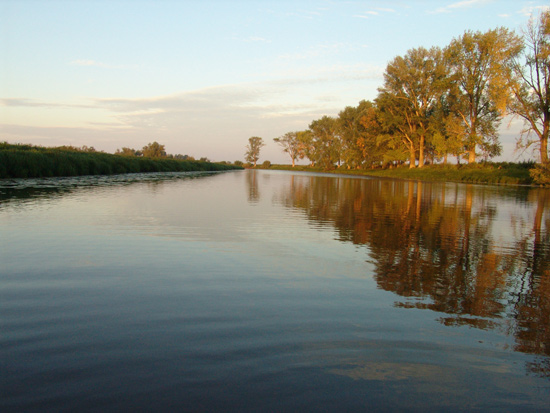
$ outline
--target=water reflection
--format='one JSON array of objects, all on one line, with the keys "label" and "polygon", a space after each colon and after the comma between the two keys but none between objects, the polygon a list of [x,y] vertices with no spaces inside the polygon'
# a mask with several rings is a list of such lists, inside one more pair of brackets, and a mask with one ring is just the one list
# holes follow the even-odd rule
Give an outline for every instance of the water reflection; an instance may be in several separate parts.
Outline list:
[{"label": "water reflection", "polygon": [[[387,180],[338,178],[291,175],[275,201],[289,208],[302,210],[312,223],[330,224],[337,230],[339,240],[366,247],[369,261],[374,265],[374,277],[379,287],[403,297],[394,305],[405,308],[429,309],[444,314],[438,321],[448,326],[468,326],[480,329],[499,329],[514,337],[516,351],[550,357],[550,218],[548,212],[550,190],[522,188],[500,188],[474,185],[436,184]],[[530,371],[550,378],[550,361],[542,356],[539,361],[527,365]]]},{"label": "water reflection", "polygon": [[79,191],[88,191],[100,188],[112,188],[144,183],[149,184],[152,189],[161,186],[170,181],[195,179],[208,176],[220,174],[220,172],[161,172],[157,173],[140,173],[113,175],[104,176],[98,175],[67,177],[24,179],[0,179],[0,207],[5,207],[13,203],[17,205],[38,199],[43,200],[56,198]]}]

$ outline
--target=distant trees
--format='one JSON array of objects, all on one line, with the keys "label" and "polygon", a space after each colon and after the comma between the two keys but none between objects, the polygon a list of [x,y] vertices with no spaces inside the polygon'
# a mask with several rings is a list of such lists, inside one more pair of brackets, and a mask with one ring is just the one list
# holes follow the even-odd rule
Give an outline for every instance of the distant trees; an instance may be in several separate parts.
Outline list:
[{"label": "distant trees", "polygon": [[[155,141],[144,146],[141,150],[137,150],[132,148],[127,147],[123,147],[115,151],[115,155],[128,156],[155,158],[163,158],[181,160],[195,161],[195,158],[193,156],[180,154],[167,154],[165,149],[165,145],[159,143]],[[211,162],[205,157],[201,157],[199,161]]]},{"label": "distant trees", "polygon": [[120,148],[122,149],[118,149],[115,151],[115,155],[130,156],[140,156],[143,154],[139,151],[134,150],[136,149],[125,147]]},{"label": "distant trees", "polygon": [[245,154],[245,160],[253,164],[255,168],[257,163],[260,157],[260,152],[261,148],[266,145],[261,137],[249,137],[249,143],[246,147],[247,150]]},{"label": "distant trees", "polygon": [[155,141],[155,142],[150,143],[142,148],[142,153],[144,157],[155,158],[159,158],[166,157],[165,145],[162,145]]},{"label": "distant trees", "polygon": [[465,159],[474,164],[479,156],[489,159],[500,154],[502,149],[498,138],[498,128],[504,116],[511,113],[523,119],[525,123],[523,145],[528,146],[535,142],[540,146],[541,162],[548,165],[548,136],[550,132],[550,12],[546,11],[536,21],[531,19],[522,37],[503,27],[483,32],[467,31],[444,48],[415,48],[389,62],[384,73],[384,82],[374,101],[361,101],[357,107],[348,106],[335,117],[325,116],[311,122],[307,131],[291,132],[274,139],[291,158],[293,167],[297,159],[307,158],[312,165],[328,169],[339,167],[342,163],[348,168],[370,168],[408,163],[410,168],[421,167],[428,162],[447,161],[448,156],[456,156],[458,161]]}]

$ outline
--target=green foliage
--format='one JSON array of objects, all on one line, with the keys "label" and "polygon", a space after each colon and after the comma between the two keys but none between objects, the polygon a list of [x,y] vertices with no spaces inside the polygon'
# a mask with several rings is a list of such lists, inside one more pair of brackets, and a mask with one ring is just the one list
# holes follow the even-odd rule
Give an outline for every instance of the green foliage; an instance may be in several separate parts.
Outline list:
[{"label": "green foliage", "polygon": [[214,171],[218,171],[239,168],[237,166],[197,161],[169,159],[156,159],[141,157],[122,156],[92,151],[84,151],[78,148],[65,147],[55,148],[48,148],[29,145],[15,145],[5,142],[0,144],[0,178],[20,178],[66,176],[95,175],[103,175],[127,173],[152,172]]},{"label": "green foliage", "polygon": [[532,169],[530,170],[530,174],[535,184],[543,186],[550,186],[550,167],[547,165],[537,165]]},{"label": "green foliage", "polygon": [[245,158],[247,162],[252,163],[256,168],[256,164],[260,157],[260,150],[265,144],[261,137],[251,137],[247,146],[247,150],[245,154]]},{"label": "green foliage", "polygon": [[155,141],[143,147],[142,151],[141,151],[144,157],[155,158],[161,158],[166,157],[166,155],[165,146],[160,144],[159,143]]},{"label": "green foliage", "polygon": [[269,169],[271,166],[271,162],[268,160],[267,160],[263,162],[261,166],[265,169]]},{"label": "green foliage", "polygon": [[[501,163],[481,162],[481,163],[461,165],[427,165],[423,168],[414,168],[412,169],[407,166],[400,166],[388,168],[379,168],[359,170],[360,169],[338,169],[333,172],[353,175],[372,176],[414,180],[433,181],[447,181],[469,183],[504,184],[523,185],[528,185],[534,183],[530,175],[530,169],[535,164],[531,163]],[[305,166],[297,166],[294,170],[317,172],[322,171],[318,168],[313,168]],[[270,169],[290,170],[291,166],[273,165]]]}]

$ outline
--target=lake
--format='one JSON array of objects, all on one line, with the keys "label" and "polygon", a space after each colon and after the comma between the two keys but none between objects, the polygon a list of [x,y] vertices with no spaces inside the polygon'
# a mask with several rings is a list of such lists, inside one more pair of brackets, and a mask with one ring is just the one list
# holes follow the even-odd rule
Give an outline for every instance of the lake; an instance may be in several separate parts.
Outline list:
[{"label": "lake", "polygon": [[417,182],[263,170],[248,170],[211,174],[179,173],[0,181],[0,311],[1,411],[376,411],[399,410],[426,411],[550,411],[550,189]]}]

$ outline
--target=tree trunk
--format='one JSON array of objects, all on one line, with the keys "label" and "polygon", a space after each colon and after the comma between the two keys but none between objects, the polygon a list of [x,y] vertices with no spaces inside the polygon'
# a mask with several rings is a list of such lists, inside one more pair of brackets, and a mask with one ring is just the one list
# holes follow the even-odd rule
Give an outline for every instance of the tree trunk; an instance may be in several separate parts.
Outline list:
[{"label": "tree trunk", "polygon": [[471,164],[476,162],[476,156],[475,149],[476,151],[476,146],[474,143],[474,145],[469,147],[468,150],[469,155],[468,158],[468,163]]},{"label": "tree trunk", "polygon": [[547,136],[543,136],[540,140],[540,142],[541,164],[546,165],[548,165],[549,161],[548,156],[548,134],[545,135]]},{"label": "tree trunk", "polygon": [[421,136],[420,139],[419,150],[418,167],[421,168],[424,166],[424,144],[425,140],[424,136]]},{"label": "tree trunk", "polygon": [[414,147],[411,144],[410,149],[410,168],[415,168],[416,166],[416,159]]}]

